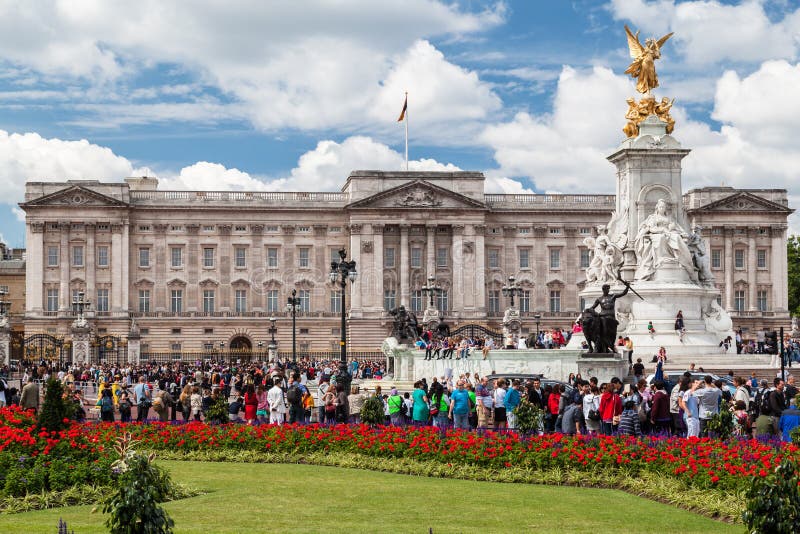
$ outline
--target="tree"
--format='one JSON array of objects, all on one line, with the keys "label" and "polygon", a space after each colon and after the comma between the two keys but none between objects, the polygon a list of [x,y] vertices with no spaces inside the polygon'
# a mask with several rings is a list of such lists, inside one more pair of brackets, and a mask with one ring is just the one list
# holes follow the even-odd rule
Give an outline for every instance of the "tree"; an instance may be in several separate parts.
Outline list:
[{"label": "tree", "polygon": [[39,428],[51,431],[59,431],[67,427],[75,409],[74,405],[70,399],[64,398],[65,391],[62,383],[57,378],[51,378],[47,381],[44,401],[38,417],[38,424]]},{"label": "tree", "polygon": [[800,316],[800,236],[793,235],[789,237],[787,244],[788,282],[788,305],[790,313],[796,316]]}]

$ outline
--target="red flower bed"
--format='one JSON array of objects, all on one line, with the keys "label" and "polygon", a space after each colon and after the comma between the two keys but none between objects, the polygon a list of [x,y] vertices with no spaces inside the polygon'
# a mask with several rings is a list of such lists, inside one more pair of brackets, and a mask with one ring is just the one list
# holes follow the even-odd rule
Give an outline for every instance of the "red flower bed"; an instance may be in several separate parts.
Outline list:
[{"label": "red flower bed", "polygon": [[183,424],[158,423],[142,424],[129,423],[73,424],[65,431],[48,435],[33,432],[31,418],[17,410],[0,409],[0,453],[33,456],[67,450],[76,451],[89,460],[101,457],[104,447],[125,431],[142,441],[142,448],[175,451],[220,450],[227,451],[266,451],[290,453],[347,452],[376,457],[407,458],[436,461],[453,465],[475,465],[495,469],[514,467],[543,469],[555,467],[577,469],[596,474],[608,470],[619,470],[633,475],[642,471],[653,471],[676,477],[696,487],[735,489],[746,487],[751,476],[765,477],[786,456],[800,458],[797,445],[735,440],[723,442],[715,439],[679,438],[585,437],[556,434],[529,437],[510,432],[467,432],[459,430],[441,431],[432,427],[381,427],[374,429],[365,425],[249,426],[234,424],[215,426],[194,422]]}]

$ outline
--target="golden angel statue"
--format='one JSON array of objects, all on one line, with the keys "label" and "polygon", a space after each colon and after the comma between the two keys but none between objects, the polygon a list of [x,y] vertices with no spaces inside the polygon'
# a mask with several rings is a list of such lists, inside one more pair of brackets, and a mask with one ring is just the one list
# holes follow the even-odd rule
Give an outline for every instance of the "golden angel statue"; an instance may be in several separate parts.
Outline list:
[{"label": "golden angel statue", "polygon": [[636,88],[638,92],[645,94],[649,96],[652,89],[659,85],[655,67],[655,60],[661,58],[660,49],[663,45],[673,34],[673,31],[658,40],[651,38],[647,38],[643,47],[638,38],[639,32],[633,34],[626,24],[625,26],[630,55],[633,60],[625,72],[634,78],[638,78]]}]

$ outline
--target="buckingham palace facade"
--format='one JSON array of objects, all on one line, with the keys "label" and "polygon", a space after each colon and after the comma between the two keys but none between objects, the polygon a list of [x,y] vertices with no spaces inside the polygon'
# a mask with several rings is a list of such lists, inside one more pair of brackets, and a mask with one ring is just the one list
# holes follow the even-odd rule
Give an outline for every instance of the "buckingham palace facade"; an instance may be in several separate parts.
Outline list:
[{"label": "buckingham palace facade", "polygon": [[[327,281],[331,262],[342,248],[357,262],[358,277],[347,289],[348,331],[350,350],[376,350],[392,325],[387,310],[402,304],[418,313],[428,306],[421,289],[431,275],[442,289],[435,302],[451,326],[473,322],[498,329],[508,301],[500,289],[513,275],[523,290],[517,299],[525,330],[536,330],[535,316],[542,327],[569,327],[583,306],[579,296],[590,257],[583,240],[611,218],[615,195],[581,194],[485,194],[482,172],[407,172],[353,171],[339,192],[164,191],[155,178],[129,178],[117,184],[94,181],[28,182],[25,197],[27,254],[24,335],[39,333],[68,337],[74,314],[72,300],[82,291],[93,306],[87,316],[95,335],[126,336],[134,320],[141,334],[141,351],[203,351],[218,346],[249,348],[269,341],[269,317],[277,318],[277,340],[282,349],[291,344],[291,318],[285,307],[293,288],[300,300],[296,336],[301,350],[330,350],[337,347],[340,335],[339,290]],[[703,226],[723,305],[746,331],[788,325],[786,232],[789,209],[786,190],[709,187],[687,191],[683,201],[691,222]]]}]

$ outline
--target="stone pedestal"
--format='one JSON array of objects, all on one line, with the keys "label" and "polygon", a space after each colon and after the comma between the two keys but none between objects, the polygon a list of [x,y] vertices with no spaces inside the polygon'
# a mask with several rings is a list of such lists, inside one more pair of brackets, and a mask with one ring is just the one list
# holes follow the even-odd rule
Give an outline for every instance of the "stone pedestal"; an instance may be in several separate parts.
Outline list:
[{"label": "stone pedestal", "polygon": [[429,307],[424,311],[422,323],[426,329],[435,330],[439,323],[439,310],[434,307]]},{"label": "stone pedestal", "polygon": [[0,317],[0,365],[10,365],[10,339],[11,329],[7,317]]},{"label": "stone pedestal", "polygon": [[518,310],[512,306],[505,311],[503,319],[503,347],[512,347],[517,348],[521,331],[521,319]]},{"label": "stone pedestal", "polygon": [[141,362],[141,337],[139,329],[134,320],[133,319],[128,335],[128,362],[137,365]]},{"label": "stone pedestal", "polygon": [[72,361],[73,365],[81,365],[89,361],[90,353],[90,347],[91,327],[83,316],[81,316],[73,322],[71,326],[72,348]]},{"label": "stone pedestal", "polygon": [[616,377],[621,379],[628,375],[628,362],[617,354],[610,353],[605,356],[591,353],[584,353],[578,358],[577,365],[578,371],[584,379],[588,380],[591,377],[597,377],[599,383],[608,382],[611,378]]}]

